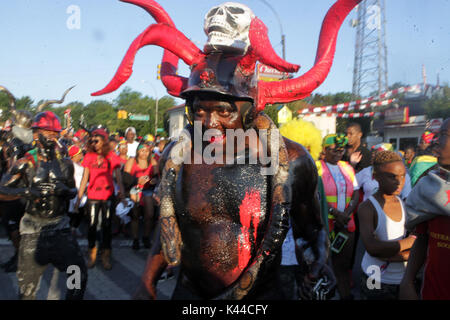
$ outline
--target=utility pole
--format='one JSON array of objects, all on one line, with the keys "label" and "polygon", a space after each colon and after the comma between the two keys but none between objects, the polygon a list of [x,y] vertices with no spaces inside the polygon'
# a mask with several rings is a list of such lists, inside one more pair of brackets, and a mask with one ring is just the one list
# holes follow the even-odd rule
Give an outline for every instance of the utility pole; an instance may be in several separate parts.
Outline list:
[{"label": "utility pole", "polygon": [[285,36],[283,32],[281,21],[277,13],[273,8],[268,2],[264,0],[259,0],[262,2],[267,6],[268,6],[271,11],[273,12],[277,19],[279,24],[281,35],[282,53],[282,57],[284,60],[286,59],[285,54]]}]

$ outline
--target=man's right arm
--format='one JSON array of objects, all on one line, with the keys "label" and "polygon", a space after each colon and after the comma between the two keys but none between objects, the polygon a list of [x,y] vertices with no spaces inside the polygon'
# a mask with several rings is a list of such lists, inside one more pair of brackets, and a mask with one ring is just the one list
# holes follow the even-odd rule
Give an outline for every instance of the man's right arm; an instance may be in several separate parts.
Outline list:
[{"label": "man's right arm", "polygon": [[34,193],[30,188],[26,187],[19,187],[19,185],[25,175],[25,171],[28,169],[29,165],[28,160],[20,159],[5,173],[0,182],[0,200],[14,200],[18,199],[22,197],[28,197]]}]

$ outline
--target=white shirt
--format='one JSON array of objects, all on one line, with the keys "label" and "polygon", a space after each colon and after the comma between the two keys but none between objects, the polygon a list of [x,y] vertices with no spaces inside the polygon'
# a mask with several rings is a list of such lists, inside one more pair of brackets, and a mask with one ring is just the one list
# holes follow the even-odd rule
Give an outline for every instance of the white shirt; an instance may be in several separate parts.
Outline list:
[{"label": "white shirt", "polygon": [[[345,178],[340,169],[338,165],[333,165],[327,162],[326,165],[327,165],[334,180],[336,184],[337,190],[337,210],[341,211],[342,213],[345,209],[346,205],[346,183]],[[358,190],[359,188],[357,177],[353,182],[353,191]]]},{"label": "white shirt", "polygon": [[139,142],[137,141],[135,141],[131,143],[127,143],[127,149],[128,147],[127,156],[130,157],[136,157],[136,151],[139,144]]},{"label": "white shirt", "polygon": [[[77,190],[79,190],[84,170],[84,168],[79,164],[75,162],[73,162],[74,168],[74,177],[76,185]],[[70,201],[69,206],[69,212],[73,212],[74,206],[76,202],[77,198],[77,196],[76,196]],[[86,202],[87,198],[85,193],[82,198],[79,205],[80,208],[84,206]]]},{"label": "white shirt", "polygon": [[[397,222],[388,217],[376,199],[372,195],[369,199],[376,210],[377,216],[377,226],[374,232],[378,239],[384,241],[397,241],[402,239],[406,236],[405,221],[405,212],[403,203],[399,197],[397,197],[401,206],[401,220]],[[371,276],[375,270],[375,272],[379,271],[380,281],[382,283],[398,285],[402,279],[407,265],[407,261],[399,262],[388,262],[371,256],[366,250],[361,263],[362,270],[366,273],[367,276]]]}]

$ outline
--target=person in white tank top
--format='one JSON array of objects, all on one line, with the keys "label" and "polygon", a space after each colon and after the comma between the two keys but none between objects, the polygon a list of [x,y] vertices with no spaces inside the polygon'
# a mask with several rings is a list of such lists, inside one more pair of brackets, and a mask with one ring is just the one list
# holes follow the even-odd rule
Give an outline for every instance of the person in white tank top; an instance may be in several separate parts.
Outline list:
[{"label": "person in white tank top", "polygon": [[406,169],[401,157],[393,151],[381,151],[376,154],[373,160],[374,178],[378,181],[379,189],[375,194],[361,204],[358,210],[358,215],[360,223],[360,235],[366,249],[361,265],[363,272],[361,288],[361,294],[363,299],[389,300],[398,298],[399,285],[403,277],[405,271],[410,249],[416,237],[412,235],[406,237],[404,206],[399,196],[405,183]]}]

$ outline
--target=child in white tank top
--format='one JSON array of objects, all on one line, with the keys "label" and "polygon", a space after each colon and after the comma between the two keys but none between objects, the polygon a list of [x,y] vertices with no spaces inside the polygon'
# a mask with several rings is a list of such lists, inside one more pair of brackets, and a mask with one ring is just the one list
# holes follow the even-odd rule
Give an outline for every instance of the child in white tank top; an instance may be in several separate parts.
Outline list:
[{"label": "child in white tank top", "polygon": [[361,292],[363,299],[375,299],[380,300],[398,299],[399,285],[403,277],[410,251],[415,239],[414,235],[406,237],[405,220],[405,213],[402,200],[398,197],[404,185],[406,170],[400,156],[393,151],[380,151],[374,156],[374,178],[379,182],[379,189],[375,194],[361,204],[358,210],[361,238],[366,249],[361,265],[363,272],[363,277],[361,287]]}]

